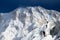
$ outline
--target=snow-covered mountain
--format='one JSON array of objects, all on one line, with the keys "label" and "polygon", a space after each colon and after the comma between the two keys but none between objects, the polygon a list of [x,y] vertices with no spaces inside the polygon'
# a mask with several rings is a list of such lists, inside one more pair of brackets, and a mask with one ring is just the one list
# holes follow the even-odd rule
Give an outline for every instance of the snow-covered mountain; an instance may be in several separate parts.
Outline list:
[{"label": "snow-covered mountain", "polygon": [[0,40],[60,40],[60,12],[52,10],[48,10],[44,8],[40,7],[27,7],[25,8],[18,8],[15,10],[11,12],[7,13],[0,13]]}]

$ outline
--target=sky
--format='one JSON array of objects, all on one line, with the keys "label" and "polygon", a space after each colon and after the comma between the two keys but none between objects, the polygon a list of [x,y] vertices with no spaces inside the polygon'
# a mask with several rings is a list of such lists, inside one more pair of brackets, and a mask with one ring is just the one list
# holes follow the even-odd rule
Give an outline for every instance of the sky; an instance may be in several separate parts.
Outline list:
[{"label": "sky", "polygon": [[51,10],[55,10],[60,11],[60,0],[0,0],[0,12],[10,12],[19,7],[27,7],[32,6],[32,7],[36,6],[40,6],[47,9]]}]

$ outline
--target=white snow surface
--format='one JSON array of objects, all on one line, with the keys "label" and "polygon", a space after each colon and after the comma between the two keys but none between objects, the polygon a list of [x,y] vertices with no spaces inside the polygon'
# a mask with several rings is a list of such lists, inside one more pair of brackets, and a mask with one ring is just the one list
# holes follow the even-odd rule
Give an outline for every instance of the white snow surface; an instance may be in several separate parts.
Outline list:
[{"label": "white snow surface", "polygon": [[0,40],[60,40],[60,12],[52,10],[48,10],[44,8],[40,7],[27,7],[25,8],[18,8],[15,10],[11,12],[7,13],[0,13]]}]

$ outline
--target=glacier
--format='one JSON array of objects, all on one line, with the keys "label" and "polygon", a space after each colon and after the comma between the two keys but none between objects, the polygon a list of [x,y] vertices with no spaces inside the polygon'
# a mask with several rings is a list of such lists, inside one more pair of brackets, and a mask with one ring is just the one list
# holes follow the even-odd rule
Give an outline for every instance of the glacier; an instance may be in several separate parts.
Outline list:
[{"label": "glacier", "polygon": [[60,12],[54,10],[50,10],[37,6],[39,7],[31,7],[21,8],[23,7],[18,8],[11,12],[7,13],[0,13],[0,40],[60,40]]}]

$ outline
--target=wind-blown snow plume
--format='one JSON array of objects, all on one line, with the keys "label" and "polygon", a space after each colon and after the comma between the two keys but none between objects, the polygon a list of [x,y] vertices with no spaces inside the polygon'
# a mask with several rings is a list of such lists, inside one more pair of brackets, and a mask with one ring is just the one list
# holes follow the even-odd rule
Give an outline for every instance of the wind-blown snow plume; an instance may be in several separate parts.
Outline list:
[{"label": "wind-blown snow plume", "polygon": [[4,13],[0,13],[0,40],[60,40],[60,24],[59,26],[60,22],[60,12],[52,10],[48,10],[41,7],[28,7],[24,8],[19,8],[9,13],[5,13],[4,15]]}]

